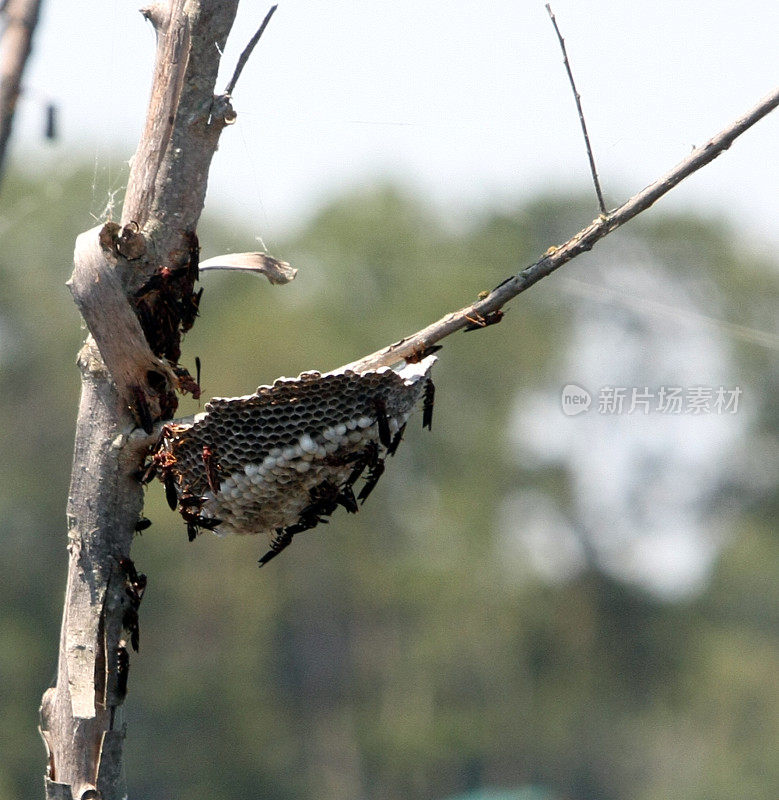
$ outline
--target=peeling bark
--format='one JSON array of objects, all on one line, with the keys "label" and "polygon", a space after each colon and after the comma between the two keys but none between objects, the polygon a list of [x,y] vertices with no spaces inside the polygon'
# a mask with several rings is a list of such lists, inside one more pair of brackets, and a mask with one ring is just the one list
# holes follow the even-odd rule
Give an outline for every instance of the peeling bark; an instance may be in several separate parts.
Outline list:
[{"label": "peeling bark", "polygon": [[[41,731],[49,757],[44,789],[49,800],[119,799],[126,796],[122,778],[122,747],[126,731],[115,712],[124,700],[127,676],[127,609],[135,602],[127,590],[126,566],[144,493],[135,475],[145,455],[149,438],[134,432],[137,423],[148,429],[175,410],[176,358],[181,331],[194,320],[191,285],[197,277],[196,229],[205,196],[208,169],[222,130],[234,117],[227,97],[213,95],[220,54],[235,16],[238,1],[202,4],[196,0],[175,0],[146,9],[143,13],[154,24],[158,40],[155,75],[146,127],[133,162],[121,226],[112,223],[83,233],[77,240],[70,288],[90,332],[79,357],[82,385],[67,513],[69,562],[56,685],[45,692],[41,707]],[[154,336],[155,326],[166,328],[165,353]],[[162,318],[172,311],[188,310],[192,320]],[[146,288],[148,302],[140,312],[139,292]]]}]

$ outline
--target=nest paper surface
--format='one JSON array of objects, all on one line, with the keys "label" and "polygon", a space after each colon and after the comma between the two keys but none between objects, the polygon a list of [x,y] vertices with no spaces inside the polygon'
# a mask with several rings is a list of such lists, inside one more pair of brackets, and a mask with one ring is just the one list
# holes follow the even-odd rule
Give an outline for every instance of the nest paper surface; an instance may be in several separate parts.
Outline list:
[{"label": "nest paper surface", "polygon": [[428,356],[417,363],[408,363],[398,370],[385,367],[359,374],[345,369],[329,373],[307,372],[296,378],[280,378],[271,386],[260,386],[254,394],[235,398],[213,398],[190,424],[168,426],[157,454],[161,475],[179,508],[193,535],[193,526],[211,529],[220,534],[277,534],[284,529],[312,527],[340,503],[350,510],[354,500],[352,485],[359,477],[375,481],[383,468],[383,457],[396,448],[410,414],[432,385],[428,378],[436,356]]}]

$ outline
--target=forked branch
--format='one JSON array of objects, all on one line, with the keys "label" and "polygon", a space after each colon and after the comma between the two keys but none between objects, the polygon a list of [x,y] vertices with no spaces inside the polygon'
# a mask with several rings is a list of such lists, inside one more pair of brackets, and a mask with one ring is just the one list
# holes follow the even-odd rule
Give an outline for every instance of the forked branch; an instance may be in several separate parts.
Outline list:
[{"label": "forked branch", "polygon": [[509,301],[581,253],[589,250],[600,240],[648,208],[683,180],[712,161],[731,146],[736,139],[779,105],[779,87],[749,111],[698,148],[666,174],[635,195],[615,210],[598,218],[559,247],[551,247],[538,261],[505,280],[479,301],[447,315],[419,331],[349,365],[353,370],[360,371],[394,364],[407,357],[415,357],[447,336],[459,330],[498,320],[501,308]]}]

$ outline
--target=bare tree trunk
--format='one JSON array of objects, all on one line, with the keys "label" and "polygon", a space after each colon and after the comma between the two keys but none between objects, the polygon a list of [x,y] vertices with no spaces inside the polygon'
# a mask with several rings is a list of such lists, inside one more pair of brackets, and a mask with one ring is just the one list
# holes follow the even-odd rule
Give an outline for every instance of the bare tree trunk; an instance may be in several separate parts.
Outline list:
[{"label": "bare tree trunk", "polygon": [[[235,119],[227,94],[213,95],[219,59],[235,15],[238,1],[172,0],[143,9],[158,34],[155,76],[145,129],[132,166],[121,224],[108,223],[78,236],[70,288],[91,333],[81,352],[82,389],[67,515],[69,564],[56,685],[45,692],[41,708],[41,732],[49,753],[45,796],[50,800],[116,800],[125,796],[121,774],[125,727],[114,723],[126,692],[129,658],[126,638],[131,641],[143,585],[128,556],[143,498],[135,475],[146,451],[148,437],[132,432],[138,422],[149,434],[158,420],[172,417],[184,374],[178,365],[181,330],[192,324],[197,307],[193,287],[198,272],[196,227],[203,206],[208,171],[222,128]],[[415,359],[445,336],[459,329],[476,329],[499,321],[498,309],[507,301],[642,211],[689,174],[725,150],[739,134],[779,104],[779,92],[774,94],[652,186],[615,211],[602,216],[566,244],[551,250],[535,265],[503,282],[484,298],[407,339],[355,363],[365,368],[406,358]]]},{"label": "bare tree trunk", "polygon": [[[141,487],[134,475],[143,460],[147,438],[132,434],[136,421],[148,429],[159,419],[172,417],[180,372],[175,370],[184,318],[170,319],[171,309],[190,308],[195,299],[191,287],[197,277],[197,240],[194,232],[203,206],[209,165],[223,127],[234,119],[228,95],[213,96],[219,58],[234,18],[238,0],[202,4],[194,0],[173,0],[143,9],[158,34],[155,73],[146,126],[132,166],[123,213],[123,228],[113,222],[84,233],[77,239],[70,289],[91,333],[79,356],[82,386],[67,514],[69,564],[56,685],[45,692],[41,708],[41,732],[48,750],[46,797],[78,800],[93,797],[114,800],[125,796],[121,775],[124,726],[116,724],[115,712],[125,698],[128,666],[127,627],[142,594],[134,587],[129,552],[143,500]],[[174,279],[158,292],[163,267],[173,271]],[[146,291],[145,313],[139,314],[139,295]]]},{"label": "bare tree trunk", "polygon": [[21,91],[21,81],[25,66],[32,49],[32,39],[39,18],[40,8],[42,0],[8,0],[0,5],[5,24],[0,40],[0,183],[3,176],[8,145],[11,135],[16,107]]}]

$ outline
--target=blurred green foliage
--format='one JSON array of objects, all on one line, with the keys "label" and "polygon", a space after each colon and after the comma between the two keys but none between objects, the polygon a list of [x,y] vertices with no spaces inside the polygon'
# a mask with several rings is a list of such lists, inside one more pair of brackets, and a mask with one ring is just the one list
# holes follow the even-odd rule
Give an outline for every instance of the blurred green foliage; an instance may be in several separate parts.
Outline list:
[{"label": "blurred green foliage", "polygon": [[[157,485],[148,491],[147,513],[155,525],[136,541],[132,557],[150,581],[141,612],[141,653],[132,657],[126,759],[129,795],[136,798],[379,800],[444,797],[491,787],[527,787],[508,796],[592,800],[772,800],[779,781],[779,722],[776,495],[766,491],[734,497],[731,531],[706,590],[692,598],[669,603],[601,571],[594,565],[567,581],[548,585],[530,570],[507,567],[496,511],[516,484],[543,489],[563,508],[569,488],[564,474],[518,469],[505,431],[516,393],[545,385],[568,338],[570,310],[549,279],[513,303],[501,326],[447,340],[435,373],[438,392],[432,435],[411,424],[403,445],[363,512],[299,537],[287,552],[259,573],[255,564],[266,543],[204,536],[189,545],[180,519],[166,510]],[[387,185],[337,198],[272,252],[301,270],[294,284],[274,288],[252,276],[209,274],[198,323],[185,341],[184,364],[202,357],[205,396],[244,394],[282,374],[336,367],[415,330],[490,288],[590,221],[593,203],[567,198],[539,197],[509,211],[477,213],[455,230],[423,202]],[[84,331],[65,287],[75,235],[89,227],[90,171],[67,168],[38,182],[8,175],[0,199],[0,442],[1,581],[0,588],[0,800],[35,797],[42,786],[43,750],[35,732],[40,695],[54,675],[66,562],[64,517],[78,390],[75,356]],[[723,224],[690,217],[649,216],[629,233],[668,263],[703,273],[727,300],[723,315],[760,327],[777,296],[770,266],[737,249]],[[766,442],[776,435],[774,353],[738,343],[733,347],[740,371],[765,397],[753,425]],[[251,248],[251,234],[213,217],[200,226],[203,255]],[[602,245],[619,253],[620,231]],[[587,254],[570,269],[587,270]]]}]

